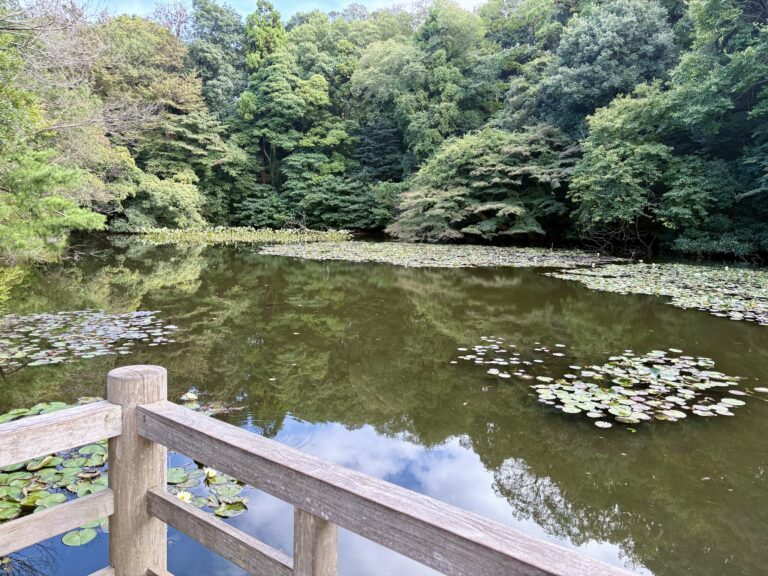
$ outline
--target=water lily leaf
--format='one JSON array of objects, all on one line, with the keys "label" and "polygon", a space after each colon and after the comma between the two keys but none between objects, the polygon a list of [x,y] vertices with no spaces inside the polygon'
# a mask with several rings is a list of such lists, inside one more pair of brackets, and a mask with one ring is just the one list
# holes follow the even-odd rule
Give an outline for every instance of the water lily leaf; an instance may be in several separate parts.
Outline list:
[{"label": "water lily leaf", "polygon": [[242,491],[243,487],[237,484],[229,484],[221,486],[216,486],[214,490],[220,500],[226,502],[231,501],[239,495]]},{"label": "water lily leaf", "polygon": [[730,398],[726,397],[721,400],[721,402],[727,404],[731,406],[741,406],[745,405],[745,402],[741,400],[733,398]]},{"label": "water lily leaf", "polygon": [[77,530],[69,532],[62,537],[62,543],[68,546],[75,547],[86,544],[94,539],[97,534],[96,530],[89,528]]},{"label": "water lily leaf", "polygon": [[30,471],[37,471],[47,467],[55,467],[63,462],[63,458],[51,456],[46,456],[46,457],[33,461],[26,465],[26,469]]},{"label": "water lily leaf", "polygon": [[88,458],[85,463],[85,466],[90,467],[100,467],[104,465],[105,461],[105,454],[94,454]]},{"label": "water lily leaf", "polygon": [[95,482],[89,482],[81,486],[77,491],[78,497],[82,497],[86,495],[93,494],[107,489],[106,485]]},{"label": "water lily leaf", "polygon": [[229,518],[237,516],[247,511],[245,500],[223,503],[218,507],[216,509],[214,513],[218,516],[226,518]]},{"label": "water lily leaf", "polygon": [[167,484],[179,484],[187,481],[189,477],[188,473],[182,468],[175,467],[168,469],[167,480]]},{"label": "water lily leaf", "polygon": [[0,501],[0,520],[3,521],[11,520],[17,517],[21,514],[21,509],[18,503],[11,502],[7,501]]},{"label": "water lily leaf", "polygon": [[0,499],[10,498],[13,499],[18,499],[22,498],[22,488],[13,486],[0,486]]},{"label": "water lily leaf", "polygon": [[36,503],[37,508],[40,509],[50,508],[59,504],[66,502],[67,498],[65,494],[61,493],[57,493],[45,492],[44,495],[39,498]]}]

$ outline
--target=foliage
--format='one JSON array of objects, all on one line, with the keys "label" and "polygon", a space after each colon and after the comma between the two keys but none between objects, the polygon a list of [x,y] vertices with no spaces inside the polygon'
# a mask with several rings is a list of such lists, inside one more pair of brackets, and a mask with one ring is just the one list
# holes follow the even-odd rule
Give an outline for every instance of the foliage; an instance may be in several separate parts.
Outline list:
[{"label": "foliage", "polygon": [[115,229],[218,226],[341,228],[390,231],[403,238],[436,241],[524,239],[550,242],[577,237],[611,250],[750,256],[768,251],[768,20],[760,5],[734,0],[607,0],[489,0],[472,14],[451,0],[371,11],[357,4],[335,12],[298,12],[285,20],[269,0],[259,0],[247,19],[216,0],[193,0],[191,10],[177,1],[159,5],[151,19],[125,15],[97,17],[75,3],[25,3],[0,2],[0,225],[9,231],[0,240],[3,259],[50,259],[62,250],[69,230]]},{"label": "foliage", "polygon": [[70,229],[95,230],[103,228],[105,218],[79,206],[62,195],[63,191],[73,186],[77,178],[77,172],[50,163],[52,152],[29,152],[16,156],[13,167],[0,176],[0,260],[11,262],[21,259],[51,260],[57,257],[66,243]]},{"label": "foliage", "polygon": [[244,38],[245,29],[239,14],[229,6],[222,6],[211,0],[193,0],[192,9],[191,29],[188,58],[194,69],[198,71],[203,84],[202,94],[211,112],[222,118],[233,115],[237,97],[244,88],[246,83]]},{"label": "foliage", "polygon": [[525,236],[545,234],[541,222],[565,211],[563,188],[575,161],[572,143],[554,128],[542,125],[519,132],[508,132],[490,128],[446,143],[413,178],[411,188],[403,196],[403,211],[387,230],[405,240],[437,241],[476,238],[491,240],[506,236]]},{"label": "foliage", "polygon": [[[472,347],[473,354],[462,355],[458,358],[482,366],[494,366],[486,372],[503,380],[513,377],[520,380],[539,382],[530,386],[538,396],[538,401],[566,414],[582,414],[592,419],[597,427],[604,429],[613,427],[612,421],[633,425],[654,420],[676,422],[691,416],[711,418],[718,416],[735,416],[731,409],[745,405],[745,401],[732,397],[747,394],[736,387],[740,378],[714,371],[715,361],[706,357],[679,356],[684,352],[678,349],[656,350],[640,356],[628,350],[619,355],[610,356],[604,364],[585,367],[567,365],[569,352],[565,344],[557,344],[551,348],[540,344],[523,356],[518,352],[511,352],[503,349],[507,347],[518,349],[516,345],[508,345],[502,338],[482,337],[483,343]],[[493,354],[492,360],[485,354]]]},{"label": "foliage", "polygon": [[594,5],[585,15],[574,15],[563,30],[561,39],[555,51],[555,60],[542,86],[542,104],[545,116],[553,123],[572,133],[578,132],[586,115],[607,104],[618,94],[629,92],[640,82],[664,77],[676,54],[672,32],[667,23],[665,11],[655,2],[646,0],[612,0],[606,3]]},{"label": "foliage", "polygon": [[587,270],[554,272],[547,275],[565,279],[579,281],[591,289],[611,292],[668,296],[673,306],[707,311],[716,316],[768,325],[768,271],[751,269],[743,267],[738,268],[665,263],[659,264],[635,263],[631,265],[613,265]]},{"label": "foliage", "polygon": [[285,243],[262,248],[259,253],[320,261],[333,260],[353,262],[376,262],[411,268],[450,268],[505,267],[521,268],[552,267],[568,269],[612,262],[619,259],[598,254],[575,250],[555,250],[540,248],[531,248],[470,245],[430,245],[401,242],[321,242],[314,243]]},{"label": "foliage", "polygon": [[735,4],[703,1],[691,4],[695,19],[693,47],[671,72],[669,84],[639,85],[631,95],[617,98],[608,107],[598,111],[589,121],[589,134],[584,145],[584,157],[573,179],[573,197],[578,205],[576,217],[588,237],[604,243],[639,244],[649,248],[656,239],[681,252],[744,255],[768,249],[768,203],[763,154],[766,149],[766,118],[768,91],[764,86],[768,70],[756,56],[768,52],[768,35],[763,23],[750,21],[747,14]]},{"label": "foliage", "polygon": [[[26,259],[50,260],[56,258],[67,240],[68,232],[72,229],[91,230],[103,228],[103,218],[81,207],[66,194],[76,187],[82,176],[80,171],[55,162],[57,151],[45,140],[35,147],[32,142],[44,124],[40,103],[33,92],[25,86],[23,58],[11,34],[3,33],[0,25],[0,261],[10,262]],[[4,21],[4,5],[0,5],[0,24]]]},{"label": "foliage", "polygon": [[226,227],[215,227],[190,230],[181,230],[174,228],[149,228],[138,230],[142,240],[152,244],[230,244],[235,243],[282,244],[320,242],[336,242],[349,240],[349,234],[342,230],[334,230],[322,231],[299,229],[285,229],[281,230]]}]

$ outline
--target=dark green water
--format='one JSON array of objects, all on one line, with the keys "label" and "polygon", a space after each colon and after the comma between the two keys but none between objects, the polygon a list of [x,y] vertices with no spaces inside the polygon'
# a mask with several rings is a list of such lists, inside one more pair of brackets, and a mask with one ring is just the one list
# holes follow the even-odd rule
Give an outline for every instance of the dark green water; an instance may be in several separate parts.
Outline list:
[{"label": "dark green water", "polygon": [[[490,269],[438,270],[336,262],[312,262],[257,255],[255,247],[154,248],[108,247],[74,262],[28,271],[11,290],[4,312],[27,313],[102,308],[108,311],[158,310],[162,318],[179,326],[176,343],[161,347],[136,346],[131,356],[84,359],[72,364],[24,368],[0,383],[0,411],[48,400],[74,401],[78,396],[104,395],[107,370],[122,364],[153,363],[168,367],[172,400],[194,386],[207,394],[206,399],[245,403],[246,410],[227,417],[233,423],[324,458],[407,487],[642,574],[662,576],[756,576],[768,573],[768,402],[751,398],[735,417],[638,426],[635,434],[622,429],[599,430],[583,419],[553,412],[536,402],[523,382],[500,381],[471,363],[453,364],[458,348],[480,344],[481,336],[500,336],[523,347],[534,342],[567,344],[571,362],[589,365],[630,347],[639,353],[671,347],[715,359],[719,371],[745,377],[745,384],[768,386],[768,327],[716,318],[704,313],[673,308],[660,299],[591,292],[579,285],[542,276],[534,270]],[[432,572],[353,535],[342,533],[341,566],[343,575],[418,575]],[[262,493],[252,492],[248,513],[231,522],[290,554],[292,533],[292,508]],[[54,540],[28,554],[48,562],[42,573],[69,576],[86,574],[106,564],[105,536],[79,549],[64,548]],[[172,531],[169,569],[177,576],[209,574],[238,575],[243,572]]]}]

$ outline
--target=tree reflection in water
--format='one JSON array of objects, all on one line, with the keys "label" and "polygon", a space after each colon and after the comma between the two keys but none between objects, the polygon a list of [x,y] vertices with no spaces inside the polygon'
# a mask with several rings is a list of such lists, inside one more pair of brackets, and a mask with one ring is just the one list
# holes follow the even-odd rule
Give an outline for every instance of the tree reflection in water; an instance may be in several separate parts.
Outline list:
[{"label": "tree reflection in water", "polygon": [[[19,313],[95,308],[110,311],[153,310],[180,327],[174,344],[160,348],[140,347],[130,356],[96,358],[56,367],[26,368],[0,382],[0,411],[50,400],[72,401],[79,396],[102,394],[106,371],[121,363],[157,363],[168,367],[172,399],[195,386],[210,400],[247,403],[247,410],[231,417],[234,422],[266,435],[478,511],[525,530],[601,555],[600,544],[616,548],[626,565],[661,576],[728,576],[760,574],[768,560],[762,542],[767,522],[764,438],[768,436],[768,403],[751,399],[735,418],[639,426],[636,434],[617,429],[605,431],[537,404],[524,382],[495,380],[480,367],[450,364],[460,348],[480,343],[480,336],[499,336],[519,345],[565,343],[576,364],[592,364],[626,348],[641,352],[672,347],[715,359],[718,371],[746,377],[746,386],[768,373],[768,329],[667,306],[655,298],[591,292],[576,284],[545,277],[533,270],[473,269],[406,269],[385,265],[306,261],[258,255],[255,247],[148,247],[127,243],[107,248],[100,257],[27,270],[0,286],[7,310]],[[290,540],[290,528],[277,521],[256,527],[264,512],[257,506],[240,520],[268,533],[276,543]],[[353,575],[369,546],[351,538],[342,563]],[[402,565],[403,574],[416,570],[410,563]]]}]

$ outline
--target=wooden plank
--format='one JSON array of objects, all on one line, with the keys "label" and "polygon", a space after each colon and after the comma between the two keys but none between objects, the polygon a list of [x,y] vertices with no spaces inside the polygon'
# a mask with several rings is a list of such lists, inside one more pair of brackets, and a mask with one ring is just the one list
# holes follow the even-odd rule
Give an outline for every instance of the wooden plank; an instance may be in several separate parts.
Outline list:
[{"label": "wooden plank", "polygon": [[327,462],[276,442],[165,401],[139,407],[139,434],[215,468],[308,512],[358,534],[448,575],[481,574],[485,576],[617,576],[630,574],[623,570],[586,557],[575,551],[537,539],[491,520],[378,479]]},{"label": "wooden plank", "polygon": [[295,507],[294,512],[294,570],[295,576],[336,576],[338,568],[338,531],[335,525],[323,519]]},{"label": "wooden plank", "polygon": [[146,576],[174,576],[170,572],[164,569],[159,569],[151,568],[147,570]]},{"label": "wooden plank", "polygon": [[91,574],[90,576],[114,576],[114,569],[110,566],[111,567],[106,567],[98,571]]},{"label": "wooden plank", "polygon": [[155,488],[148,493],[148,509],[150,514],[189,536],[206,547],[250,573],[262,576],[289,576],[293,574],[293,564],[290,557],[215,517],[181,501],[163,489]]},{"label": "wooden plank", "polygon": [[108,489],[80,498],[4,523],[0,525],[0,557],[4,556],[81,526],[87,523],[109,516],[113,513],[114,499],[113,492]]},{"label": "wooden plank", "polygon": [[121,433],[121,408],[107,401],[93,403],[66,409],[42,415],[27,417],[0,425],[0,468],[43,456],[116,436]]},{"label": "wooden plank", "polygon": [[122,434],[109,440],[109,484],[115,494],[114,514],[110,519],[109,557],[116,576],[134,576],[145,574],[149,568],[162,569],[167,568],[167,529],[165,524],[150,515],[147,510],[147,492],[150,488],[166,486],[167,451],[165,447],[140,437],[137,432],[137,405],[167,399],[167,374],[165,369],[158,366],[143,365],[118,368],[108,372],[107,395],[108,400],[122,407]]}]

